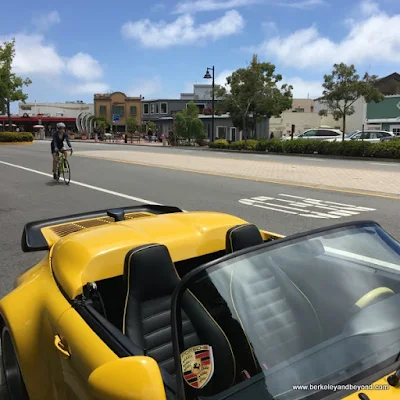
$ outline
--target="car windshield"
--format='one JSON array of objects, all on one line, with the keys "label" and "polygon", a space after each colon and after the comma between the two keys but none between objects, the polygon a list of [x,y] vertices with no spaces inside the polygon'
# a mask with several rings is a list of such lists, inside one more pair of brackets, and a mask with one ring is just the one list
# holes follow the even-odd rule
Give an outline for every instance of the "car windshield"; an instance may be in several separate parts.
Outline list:
[{"label": "car windshield", "polygon": [[360,132],[361,131],[353,131],[353,132],[345,134],[346,139],[347,138],[350,138]]},{"label": "car windshield", "polygon": [[[202,306],[212,323],[200,313],[196,322],[202,321],[196,344],[191,358],[187,333],[182,340],[188,321],[182,313],[183,324],[177,321],[175,339],[180,343],[178,347],[183,374],[179,379],[187,391],[195,380],[214,399],[299,399],[324,397],[333,386],[324,385],[353,384],[393,366],[400,351],[400,244],[375,223],[359,222],[277,240],[237,254],[199,268],[183,279],[177,298],[194,297]],[[204,368],[202,379],[198,378],[195,370],[197,353],[205,354],[208,367]],[[179,317],[182,309],[186,312],[184,301],[177,300],[175,311]]]}]

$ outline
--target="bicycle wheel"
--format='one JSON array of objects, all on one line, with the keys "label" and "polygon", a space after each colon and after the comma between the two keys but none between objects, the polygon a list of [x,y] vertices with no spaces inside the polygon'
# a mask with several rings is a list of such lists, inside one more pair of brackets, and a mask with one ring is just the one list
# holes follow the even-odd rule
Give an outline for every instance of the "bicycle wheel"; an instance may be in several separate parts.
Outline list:
[{"label": "bicycle wheel", "polygon": [[63,178],[66,185],[69,185],[70,181],[71,172],[70,169],[69,163],[67,159],[65,159],[63,160],[64,164],[62,170]]}]

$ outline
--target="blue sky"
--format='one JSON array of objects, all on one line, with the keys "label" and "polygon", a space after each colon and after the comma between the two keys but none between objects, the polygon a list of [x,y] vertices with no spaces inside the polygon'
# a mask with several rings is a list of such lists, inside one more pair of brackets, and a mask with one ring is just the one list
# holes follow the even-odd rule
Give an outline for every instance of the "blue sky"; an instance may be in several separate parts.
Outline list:
[{"label": "blue sky", "polygon": [[363,1],[343,0],[202,0],[195,1],[149,0],[144,2],[120,0],[116,3],[89,0],[85,2],[74,0],[52,7],[44,0],[37,0],[33,7],[17,7],[11,2],[2,7],[2,22],[0,26],[0,41],[16,37],[16,54],[14,69],[20,76],[29,76],[34,83],[27,89],[30,101],[46,102],[73,100],[93,101],[94,92],[122,91],[130,95],[142,95],[148,98],[175,98],[182,92],[190,91],[192,84],[206,82],[203,78],[206,68],[215,65],[217,82],[223,84],[231,71],[247,65],[253,53],[257,53],[261,60],[275,63],[277,72],[283,74],[283,82],[293,84],[295,97],[315,97],[320,94],[323,75],[330,72],[335,62],[354,63],[361,76],[365,71],[382,76],[400,71],[400,0]]}]

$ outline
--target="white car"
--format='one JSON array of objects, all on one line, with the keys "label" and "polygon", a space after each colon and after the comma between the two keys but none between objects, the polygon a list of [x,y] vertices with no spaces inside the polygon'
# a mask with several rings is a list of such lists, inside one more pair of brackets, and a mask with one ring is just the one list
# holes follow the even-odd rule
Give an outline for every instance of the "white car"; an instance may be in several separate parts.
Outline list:
[{"label": "white car", "polygon": [[[356,131],[349,135],[345,137],[345,141],[360,141],[360,140],[369,142],[373,143],[377,143],[381,141],[385,138],[389,138],[395,136],[393,132],[377,130],[365,130],[364,132],[362,131]],[[335,139],[337,138],[330,138],[332,139],[327,139],[327,141],[334,141],[341,140],[341,138]]]},{"label": "white car", "polygon": [[[310,129],[303,132],[293,137],[293,139],[298,139],[319,140],[326,140],[340,138],[342,137],[342,133],[341,131],[337,129],[327,128],[318,128],[314,129]],[[287,137],[282,137],[282,140],[289,140],[292,138],[289,136],[285,136]]]}]

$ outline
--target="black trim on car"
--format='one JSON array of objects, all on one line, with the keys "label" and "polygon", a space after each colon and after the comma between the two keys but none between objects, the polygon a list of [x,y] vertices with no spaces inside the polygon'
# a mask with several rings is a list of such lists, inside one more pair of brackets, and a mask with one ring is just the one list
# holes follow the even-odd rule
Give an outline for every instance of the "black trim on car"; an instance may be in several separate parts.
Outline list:
[{"label": "black trim on car", "polygon": [[84,219],[107,217],[111,215],[119,215],[122,211],[123,213],[136,212],[148,212],[154,214],[166,214],[183,212],[180,208],[172,206],[156,205],[140,205],[136,206],[131,206],[121,207],[114,209],[109,209],[82,213],[42,220],[35,221],[25,224],[22,235],[21,242],[21,247],[24,252],[29,252],[40,251],[49,249],[47,242],[40,229],[50,226],[59,224],[68,223]]}]

